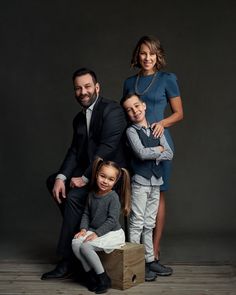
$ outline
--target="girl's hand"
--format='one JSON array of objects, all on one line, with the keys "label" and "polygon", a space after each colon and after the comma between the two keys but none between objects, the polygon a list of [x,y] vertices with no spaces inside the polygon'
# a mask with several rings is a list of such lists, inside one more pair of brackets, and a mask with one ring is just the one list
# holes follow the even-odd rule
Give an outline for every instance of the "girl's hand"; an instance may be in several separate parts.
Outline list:
[{"label": "girl's hand", "polygon": [[164,132],[164,128],[161,122],[162,121],[155,123],[154,122],[151,126],[151,128],[153,132],[154,137],[160,137],[162,136]]},{"label": "girl's hand", "polygon": [[74,238],[78,238],[82,236],[85,236],[86,232],[85,228],[84,230],[83,228],[81,231],[76,234],[75,234]]},{"label": "girl's hand", "polygon": [[88,235],[84,241],[84,242],[91,241],[97,238],[98,237],[96,233],[91,233],[93,234]]}]

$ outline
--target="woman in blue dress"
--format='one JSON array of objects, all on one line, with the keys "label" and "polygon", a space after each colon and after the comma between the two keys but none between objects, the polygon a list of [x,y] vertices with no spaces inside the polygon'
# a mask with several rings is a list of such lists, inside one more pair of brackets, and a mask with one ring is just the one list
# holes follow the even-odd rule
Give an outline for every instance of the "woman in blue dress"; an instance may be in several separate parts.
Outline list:
[{"label": "woman in blue dress", "polygon": [[[131,67],[137,68],[140,70],[137,74],[126,79],[124,83],[123,94],[125,96],[130,93],[137,93],[147,105],[146,115],[148,120],[152,127],[154,136],[160,136],[164,133],[171,148],[174,150],[173,142],[168,128],[183,119],[183,111],[179,88],[175,74],[162,71],[166,64],[164,51],[159,40],[152,36],[143,36],[138,42],[134,49],[131,61]],[[160,202],[156,222],[156,227],[154,230],[154,253],[157,260],[159,262],[159,252],[160,242],[164,226],[165,218],[165,205],[164,192],[168,190],[170,173],[171,171],[171,161],[163,161],[161,164],[163,168],[163,179],[164,183],[161,187]],[[163,266],[159,263],[160,267],[159,275],[170,275],[172,272],[172,268]],[[168,104],[171,110],[171,114],[165,118],[165,110]]]}]

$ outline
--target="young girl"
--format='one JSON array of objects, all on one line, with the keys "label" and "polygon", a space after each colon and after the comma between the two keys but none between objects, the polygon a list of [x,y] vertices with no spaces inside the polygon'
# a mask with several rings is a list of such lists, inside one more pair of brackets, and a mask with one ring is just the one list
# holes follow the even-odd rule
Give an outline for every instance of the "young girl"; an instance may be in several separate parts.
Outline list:
[{"label": "young girl", "polygon": [[[123,210],[124,215],[128,216],[130,209],[130,180],[128,170],[119,167],[116,163],[109,161],[104,161],[98,157],[94,163],[91,184],[92,189],[88,197],[88,201],[83,214],[80,226],[80,230],[74,237],[72,241],[72,248],[75,255],[81,262],[87,275],[87,285],[89,290],[98,294],[106,292],[111,286],[111,281],[106,272],[96,252],[99,251],[103,251],[109,253],[125,244],[125,236],[120,224],[119,220],[121,205]],[[113,188],[122,175],[121,198],[121,203],[119,197]]]}]

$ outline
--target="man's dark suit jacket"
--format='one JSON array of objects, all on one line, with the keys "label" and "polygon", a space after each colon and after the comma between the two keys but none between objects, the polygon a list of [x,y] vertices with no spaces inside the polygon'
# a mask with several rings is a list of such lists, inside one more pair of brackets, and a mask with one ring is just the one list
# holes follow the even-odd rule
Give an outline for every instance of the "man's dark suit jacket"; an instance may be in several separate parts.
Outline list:
[{"label": "man's dark suit jacket", "polygon": [[101,97],[99,97],[94,107],[90,123],[89,136],[87,135],[86,118],[83,111],[79,112],[73,121],[73,138],[72,143],[60,168],[59,173],[64,174],[69,179],[74,176],[78,177],[83,175],[90,179],[91,176],[93,160],[98,156],[105,160],[110,160],[115,162],[122,167],[126,167],[127,165],[125,159],[125,135],[126,121],[123,109],[121,107],[118,103]]}]

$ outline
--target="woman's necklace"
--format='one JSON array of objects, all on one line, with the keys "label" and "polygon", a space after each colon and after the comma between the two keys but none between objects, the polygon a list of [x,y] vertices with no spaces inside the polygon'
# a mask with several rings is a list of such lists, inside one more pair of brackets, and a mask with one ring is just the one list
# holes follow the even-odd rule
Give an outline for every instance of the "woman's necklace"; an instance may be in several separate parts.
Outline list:
[{"label": "woman's necklace", "polygon": [[155,80],[156,77],[158,72],[155,72],[155,73],[152,78],[152,79],[148,85],[143,91],[144,92],[139,92],[138,90],[138,86],[140,75],[141,74],[138,74],[135,82],[135,93],[138,95],[142,95],[146,93],[150,88]]}]

